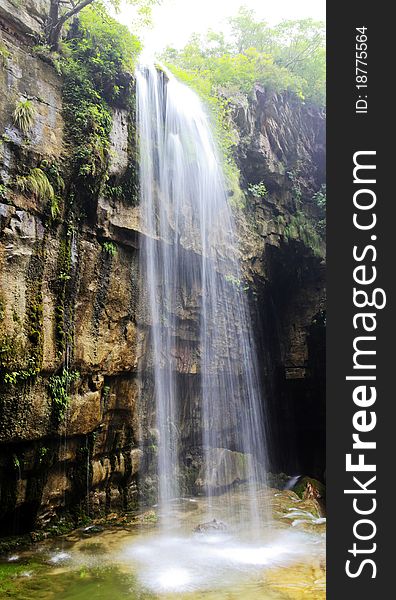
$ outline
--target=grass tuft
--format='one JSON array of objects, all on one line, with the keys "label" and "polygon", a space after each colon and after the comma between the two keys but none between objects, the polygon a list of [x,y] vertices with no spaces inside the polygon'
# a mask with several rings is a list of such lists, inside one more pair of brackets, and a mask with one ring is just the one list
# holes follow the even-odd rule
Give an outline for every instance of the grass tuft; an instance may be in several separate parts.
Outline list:
[{"label": "grass tuft", "polygon": [[13,114],[13,119],[15,126],[19,128],[25,135],[29,132],[32,127],[34,120],[35,113],[35,109],[32,101],[28,99],[20,99],[16,104]]}]

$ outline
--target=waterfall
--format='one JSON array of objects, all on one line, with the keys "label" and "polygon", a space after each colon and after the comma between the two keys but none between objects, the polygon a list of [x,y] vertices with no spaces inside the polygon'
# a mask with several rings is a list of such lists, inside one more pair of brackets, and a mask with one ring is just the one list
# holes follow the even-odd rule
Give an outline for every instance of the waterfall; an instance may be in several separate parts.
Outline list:
[{"label": "waterfall", "polygon": [[[141,244],[140,253],[142,321],[147,330],[144,354],[144,373],[151,372],[151,383],[145,375],[142,394],[153,396],[155,403],[156,454],[159,483],[159,504],[164,513],[185,489],[186,453],[200,454],[202,465],[197,484],[207,496],[207,518],[216,517],[213,499],[221,492],[223,505],[227,506],[230,520],[248,522],[254,527],[264,518],[258,511],[257,489],[265,480],[266,460],[263,409],[246,287],[242,277],[233,215],[210,121],[198,96],[169,73],[151,66],[140,66],[137,71],[137,124],[139,139],[140,168]],[[235,478],[246,482],[244,494],[231,494],[228,485]],[[243,495],[248,498],[247,510],[238,499]],[[146,398],[143,403],[147,412]]]}]

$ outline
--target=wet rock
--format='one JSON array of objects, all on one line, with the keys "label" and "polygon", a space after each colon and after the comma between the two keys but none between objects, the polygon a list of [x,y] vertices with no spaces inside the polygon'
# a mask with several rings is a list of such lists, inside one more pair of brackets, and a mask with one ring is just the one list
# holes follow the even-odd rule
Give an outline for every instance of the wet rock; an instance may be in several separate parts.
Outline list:
[{"label": "wet rock", "polygon": [[103,526],[99,525],[91,525],[87,527],[86,527],[82,530],[82,534],[85,536],[95,535],[96,534],[101,533],[103,532],[105,528]]},{"label": "wet rock", "polygon": [[297,482],[292,489],[301,499],[306,500],[311,500],[318,506],[319,512],[323,517],[326,513],[326,488],[322,483],[315,479],[308,477],[301,477]]},{"label": "wet rock", "polygon": [[204,491],[209,489],[213,492],[219,492],[233,485],[238,484],[247,480],[249,476],[249,460],[253,460],[251,455],[236,452],[223,448],[214,448],[209,451],[208,456],[208,465],[203,464],[198,475],[195,485],[198,490]]},{"label": "wet rock", "polygon": [[111,149],[110,154],[109,175],[123,176],[128,166],[129,159],[128,152],[128,110],[115,109],[113,113],[113,124],[110,136]]},{"label": "wet rock", "polygon": [[214,518],[213,520],[205,523],[200,524],[196,527],[194,528],[194,532],[199,533],[205,533],[215,531],[225,531],[227,530],[227,526],[225,523]]}]

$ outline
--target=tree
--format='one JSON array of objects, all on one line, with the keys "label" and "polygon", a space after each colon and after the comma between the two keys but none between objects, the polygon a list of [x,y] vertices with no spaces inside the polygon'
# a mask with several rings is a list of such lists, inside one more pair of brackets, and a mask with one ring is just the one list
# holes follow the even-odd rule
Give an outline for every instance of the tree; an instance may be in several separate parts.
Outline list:
[{"label": "tree", "polygon": [[324,47],[325,39],[324,24],[310,19],[304,19],[295,21],[289,20],[283,21],[274,28],[273,32],[275,57],[278,63],[292,71],[300,73],[302,65],[307,65],[312,58],[315,57],[319,50]]},{"label": "tree", "polygon": [[192,80],[192,84],[205,90],[207,86],[202,84],[203,79],[209,83],[213,92],[219,91],[251,93],[255,83],[260,83],[270,89],[281,91],[289,90],[301,98],[323,105],[325,101],[325,41],[324,24],[310,19],[283,21],[277,25],[271,27],[264,21],[256,18],[254,11],[242,7],[234,18],[229,19],[232,35],[225,36],[222,32],[209,31],[207,35],[194,35],[182,50],[168,49],[164,54],[164,61],[171,67],[176,65],[180,77],[180,69],[184,70]]},{"label": "tree", "polygon": [[254,11],[242,6],[235,17],[228,20],[231,26],[233,40],[237,53],[244,53],[250,48],[255,48],[260,51],[268,51],[268,28],[266,22],[256,20]]},{"label": "tree", "polygon": [[[71,19],[87,6],[94,4],[103,10],[106,4],[119,11],[121,0],[51,0],[49,13],[46,24],[46,34],[48,43],[52,49],[58,49],[59,43],[64,25]],[[140,12],[146,16],[148,15],[153,5],[157,4],[161,0],[125,0],[130,4],[138,6]]]}]

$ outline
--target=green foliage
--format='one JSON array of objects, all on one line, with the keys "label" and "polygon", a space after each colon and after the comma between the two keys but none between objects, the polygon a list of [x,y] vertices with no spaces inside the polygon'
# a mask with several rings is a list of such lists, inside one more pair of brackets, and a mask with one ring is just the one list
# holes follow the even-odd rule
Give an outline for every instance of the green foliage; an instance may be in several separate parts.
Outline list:
[{"label": "green foliage", "polygon": [[319,234],[311,220],[301,211],[297,211],[295,215],[293,215],[287,224],[284,229],[284,235],[286,239],[299,240],[301,241],[317,255],[321,254],[322,247],[323,243]]},{"label": "green foliage", "polygon": [[[325,33],[324,24],[310,19],[294,20],[285,20],[273,27],[269,27],[266,22],[257,20],[253,11],[246,8],[241,8],[236,16],[230,20],[233,37],[235,41],[233,51],[244,54],[254,47],[260,54],[266,54],[272,57],[275,65],[286,69],[290,75],[290,87],[284,89],[290,89],[319,104],[324,104],[325,98]],[[279,83],[274,80],[271,85]],[[261,82],[268,85],[263,79]],[[268,76],[264,73],[264,78]]]},{"label": "green foliage", "polygon": [[108,8],[114,8],[118,13],[123,3],[131,4],[137,7],[137,18],[133,19],[133,23],[135,27],[146,26],[151,23],[151,11],[153,6],[162,0],[51,0],[51,11],[46,23],[46,37],[48,45],[51,49],[58,49],[61,43],[62,30],[67,23],[86,9],[86,7],[95,12],[100,18],[108,18]]},{"label": "green foliage", "polygon": [[112,242],[104,242],[103,247],[104,252],[108,255],[112,257],[114,257],[117,253],[117,246]]},{"label": "green foliage", "polygon": [[52,402],[53,417],[56,424],[59,425],[64,420],[70,400],[70,396],[69,394],[71,385],[79,379],[80,375],[78,372],[69,370],[64,367],[60,375],[53,375],[49,380],[48,386],[50,395]]},{"label": "green foliage", "polygon": [[58,272],[56,283],[56,303],[55,310],[56,332],[56,342],[59,356],[66,350],[66,344],[69,334],[66,325],[65,312],[67,304],[67,287],[68,283],[71,278],[71,237],[72,231],[68,228],[65,239],[61,240],[59,249],[58,264],[57,268]]},{"label": "green foliage", "polygon": [[56,194],[62,194],[65,188],[65,184],[63,178],[60,173],[60,167],[55,161],[51,162],[47,160],[43,160],[41,163],[41,167],[45,172]]},{"label": "green foliage", "polygon": [[312,198],[313,200],[321,210],[326,208],[326,185],[322,184],[321,188],[314,194]]},{"label": "green foliage", "polygon": [[108,185],[106,184],[103,191],[105,196],[108,198],[113,199],[119,200],[124,198],[124,191],[123,186],[119,185],[115,186]]},{"label": "green foliage", "polygon": [[7,199],[7,195],[8,189],[6,185],[1,183],[0,184],[0,200],[5,200]]},{"label": "green foliage", "polygon": [[39,451],[39,455],[38,453],[39,459],[39,464],[42,464],[44,461],[49,452],[49,448],[44,446],[42,446]]},{"label": "green foliage", "polygon": [[10,51],[8,49],[4,44],[0,42],[0,62],[4,67],[6,63],[6,62],[10,55]]},{"label": "green foliage", "polygon": [[50,213],[53,220],[60,215],[60,210],[59,199],[56,195],[51,199],[50,206]]},{"label": "green foliage", "polygon": [[35,55],[54,67],[59,76],[62,74],[61,63],[61,59],[59,53],[54,51],[49,44],[38,44],[32,47],[32,51]]},{"label": "green foliage", "polygon": [[138,38],[131,33],[128,28],[108,16],[101,15],[91,8],[87,8],[81,12],[79,20],[79,37],[72,38],[67,44],[74,57],[77,53],[79,61],[84,61],[97,89],[103,93],[108,93],[112,85],[117,87],[110,92],[113,98],[117,97],[121,90],[119,86],[119,74],[125,72],[134,72],[136,58],[141,50],[141,44]]},{"label": "green foliage", "polygon": [[44,169],[50,183],[54,190],[54,195],[50,198],[50,202],[49,207],[52,220],[54,220],[60,216],[61,210],[61,199],[65,189],[65,185],[64,180],[60,173],[60,169],[59,165],[55,162],[50,162],[44,159],[41,164],[42,169]]},{"label": "green foliage", "polygon": [[16,187],[23,193],[31,193],[40,201],[54,201],[55,195],[55,191],[46,174],[39,166],[30,170],[29,174],[25,176],[16,176],[15,183]]},{"label": "green foliage", "polygon": [[268,195],[268,191],[264,183],[265,182],[261,182],[257,184],[250,184],[248,187],[248,191],[254,196],[258,198],[263,198],[267,196]]},{"label": "green foliage", "polygon": [[108,146],[108,142],[112,121],[109,109],[94,87],[93,83],[88,78],[84,66],[79,63],[74,64],[69,62],[64,68],[65,80],[63,92],[64,100],[64,114],[67,127],[67,134],[72,153],[71,157],[73,169],[78,177],[88,180],[86,185],[93,184],[89,181],[100,175],[105,170]]},{"label": "green foliage", "polygon": [[35,109],[32,101],[28,99],[22,99],[17,102],[13,114],[13,120],[15,125],[26,135],[30,130],[33,124],[34,120],[35,113]]},{"label": "green foliage", "polygon": [[12,142],[10,136],[5,133],[3,133],[0,137],[1,142],[5,143],[9,143]]},{"label": "green foliage", "polygon": [[26,356],[26,351],[20,342],[13,336],[5,334],[0,339],[0,379],[4,384],[15,385],[36,376],[38,370],[35,363],[34,357]]},{"label": "green foliage", "polygon": [[321,217],[316,223],[315,227],[319,235],[324,238],[326,234],[326,186],[327,185],[323,184],[320,189],[314,194],[312,198],[316,205],[318,206]]},{"label": "green foliage", "polygon": [[284,21],[271,29],[264,21],[257,20],[253,11],[242,7],[238,13],[230,22],[232,30],[232,43],[226,42],[223,34],[210,32],[205,36],[194,35],[186,46],[180,51],[168,47],[164,57],[165,61],[185,71],[193,78],[203,79],[218,91],[223,89],[230,93],[243,92],[249,94],[253,89],[255,83],[260,83],[270,89],[277,91],[289,90],[301,98],[305,98],[323,105],[325,98],[325,70],[324,25],[310,19],[295,21]]},{"label": "green foliage", "polygon": [[[231,42],[227,41],[223,33],[209,31],[206,36],[194,35],[182,50],[168,48],[163,55],[163,61],[176,77],[197,91],[209,108],[215,127],[217,141],[224,159],[224,169],[231,194],[231,203],[241,209],[245,203],[239,187],[239,173],[233,157],[233,152],[236,141],[230,116],[230,107],[233,96],[252,92],[257,82],[274,91],[290,91],[302,99],[306,98],[319,104],[324,103],[325,79],[324,30],[323,24],[310,20],[285,21],[275,27],[269,27],[265,22],[257,20],[252,10],[240,9],[239,13],[230,22],[233,34]],[[266,194],[265,186],[249,191],[262,197]],[[301,197],[301,192],[296,183],[294,192],[298,202]]]},{"label": "green foliage", "polygon": [[294,169],[287,172],[288,177],[292,184],[292,194],[298,206],[301,203],[302,195],[302,189],[300,177],[300,167],[299,165]]},{"label": "green foliage", "polygon": [[98,12],[89,7],[82,11],[78,22],[71,27],[68,38],[65,42],[62,63],[64,77],[63,96],[67,138],[71,151],[72,168],[81,187],[88,196],[95,194],[106,176],[109,145],[109,137],[112,125],[112,118],[109,104],[119,102],[121,96],[125,97],[127,87],[131,78],[126,76],[126,71],[132,71],[137,55],[141,48],[139,40],[130,33],[128,29],[104,13]]},{"label": "green foliage", "polygon": [[239,290],[245,292],[249,291],[249,286],[240,279],[235,277],[234,275],[226,275],[225,278],[226,281]]}]

